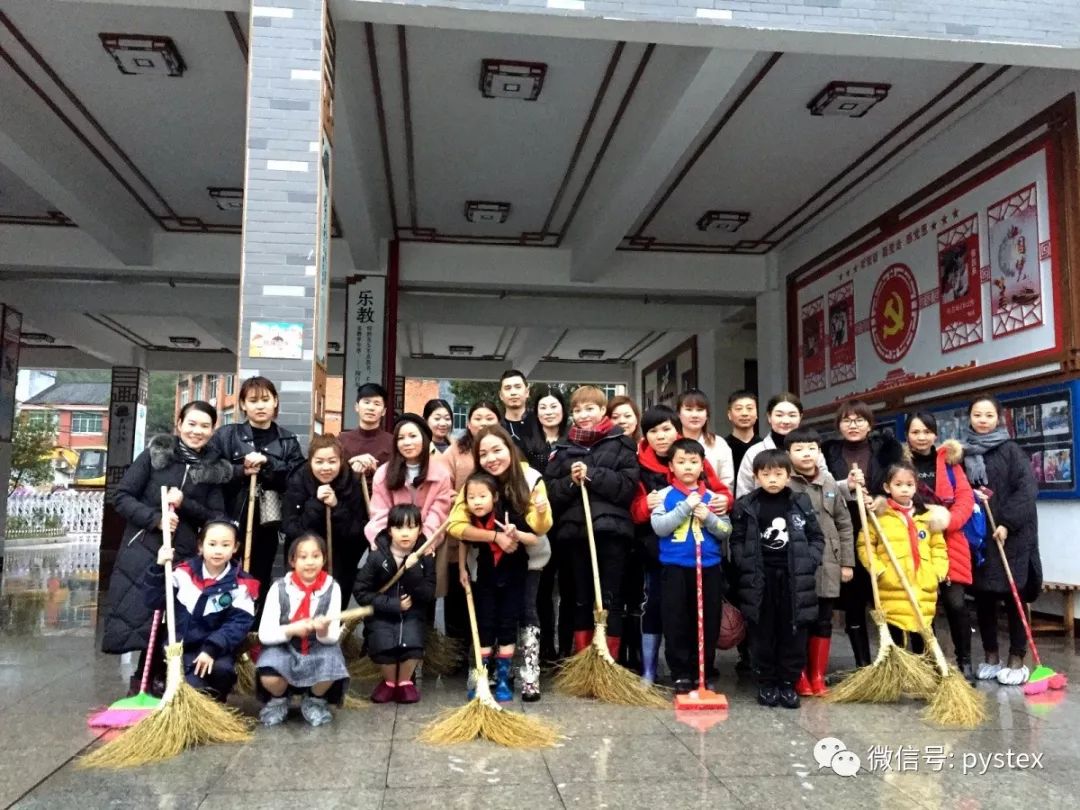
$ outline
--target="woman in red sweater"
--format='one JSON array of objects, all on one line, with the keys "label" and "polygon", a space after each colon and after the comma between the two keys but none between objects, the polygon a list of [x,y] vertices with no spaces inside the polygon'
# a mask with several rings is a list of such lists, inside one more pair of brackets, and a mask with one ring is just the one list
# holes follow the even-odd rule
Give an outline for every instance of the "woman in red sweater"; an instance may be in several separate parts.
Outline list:
[{"label": "woman in red sweater", "polygon": [[945,532],[949,561],[948,577],[940,586],[939,598],[944,607],[956,653],[958,667],[969,680],[974,679],[971,661],[971,647],[972,627],[965,599],[966,586],[972,585],[972,555],[964,528],[975,509],[974,493],[962,465],[963,449],[956,440],[947,440],[939,447],[935,446],[938,428],[934,414],[920,411],[909,415],[907,419],[907,448],[918,474],[918,492],[927,504],[938,504],[948,509],[951,518]]}]

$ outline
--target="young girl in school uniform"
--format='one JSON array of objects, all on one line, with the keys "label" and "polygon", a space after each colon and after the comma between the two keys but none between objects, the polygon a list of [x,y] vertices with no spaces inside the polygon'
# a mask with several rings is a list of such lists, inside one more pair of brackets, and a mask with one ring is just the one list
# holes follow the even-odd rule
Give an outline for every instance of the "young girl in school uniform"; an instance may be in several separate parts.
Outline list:
[{"label": "young girl in school uniform", "polygon": [[333,721],[328,702],[341,703],[348,680],[348,673],[339,644],[341,625],[339,617],[340,587],[326,571],[326,541],[311,531],[296,538],[290,546],[289,559],[292,570],[286,577],[273,583],[268,594],[259,627],[259,640],[263,646],[258,661],[260,696],[266,701],[259,715],[261,723],[268,726],[278,725],[287,718],[289,693],[302,693],[301,714],[314,727]]}]

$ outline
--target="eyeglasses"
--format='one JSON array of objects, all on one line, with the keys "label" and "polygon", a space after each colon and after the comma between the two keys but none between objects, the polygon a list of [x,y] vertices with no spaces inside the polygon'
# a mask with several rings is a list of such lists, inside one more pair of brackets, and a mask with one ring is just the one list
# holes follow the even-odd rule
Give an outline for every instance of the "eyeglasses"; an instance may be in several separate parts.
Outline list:
[{"label": "eyeglasses", "polygon": [[849,417],[841,420],[841,424],[849,426],[856,427],[867,425],[868,421],[862,417]]}]

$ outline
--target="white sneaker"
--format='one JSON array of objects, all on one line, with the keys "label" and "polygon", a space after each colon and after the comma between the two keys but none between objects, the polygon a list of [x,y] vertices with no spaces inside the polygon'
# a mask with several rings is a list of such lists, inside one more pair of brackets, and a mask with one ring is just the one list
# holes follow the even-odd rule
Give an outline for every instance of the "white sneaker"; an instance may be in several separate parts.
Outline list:
[{"label": "white sneaker", "polygon": [[977,680],[992,680],[996,679],[1003,668],[1000,663],[995,664],[985,663],[980,664],[976,673]]},{"label": "white sneaker", "polygon": [[1022,666],[1018,668],[1003,668],[997,675],[997,681],[1003,685],[1020,685],[1027,682],[1030,674],[1028,666]]}]

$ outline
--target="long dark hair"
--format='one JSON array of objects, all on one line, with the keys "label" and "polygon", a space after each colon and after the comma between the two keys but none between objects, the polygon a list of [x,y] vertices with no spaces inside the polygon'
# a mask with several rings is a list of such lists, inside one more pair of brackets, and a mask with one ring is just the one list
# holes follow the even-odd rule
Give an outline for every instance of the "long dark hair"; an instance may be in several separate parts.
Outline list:
[{"label": "long dark hair", "polygon": [[473,403],[468,411],[466,422],[466,428],[462,435],[458,438],[456,444],[459,452],[466,454],[471,453],[473,449],[474,439],[468,425],[475,412],[481,408],[489,410],[497,416],[500,412],[497,405],[489,400],[482,399]]},{"label": "long dark hair", "polygon": [[475,438],[472,452],[476,470],[483,470],[479,457],[480,445],[483,439],[489,436],[495,437],[504,443],[509,451],[511,459],[510,465],[504,474],[496,479],[499,484],[501,500],[505,503],[517,514],[524,516],[528,509],[530,492],[522,466],[524,460],[517,446],[507,431],[498,424],[482,427]]},{"label": "long dark hair", "polygon": [[565,398],[559,390],[553,387],[548,387],[540,390],[534,401],[533,408],[534,412],[538,412],[538,407],[540,400],[550,397],[556,400],[560,405],[562,412],[562,418],[558,427],[558,440],[563,439],[566,435],[569,418],[569,410]]},{"label": "long dark hair", "polygon": [[431,454],[431,433],[425,422],[421,418],[414,415],[406,414],[394,424],[393,435],[393,445],[391,457],[387,464],[386,484],[389,490],[394,491],[400,489],[405,486],[407,473],[407,463],[398,448],[398,438],[403,427],[409,425],[416,427],[420,432],[423,442],[419,461],[419,471],[412,484],[418,487],[426,480]]}]

